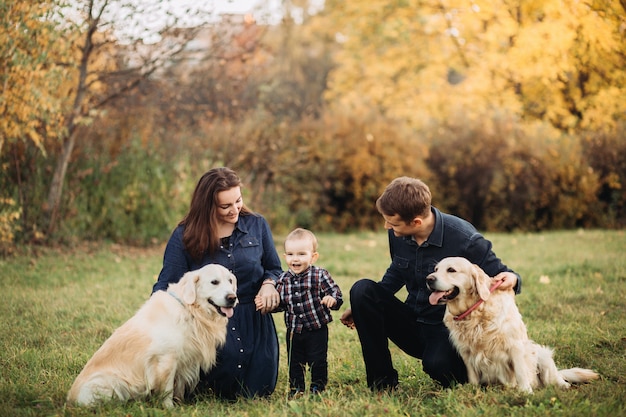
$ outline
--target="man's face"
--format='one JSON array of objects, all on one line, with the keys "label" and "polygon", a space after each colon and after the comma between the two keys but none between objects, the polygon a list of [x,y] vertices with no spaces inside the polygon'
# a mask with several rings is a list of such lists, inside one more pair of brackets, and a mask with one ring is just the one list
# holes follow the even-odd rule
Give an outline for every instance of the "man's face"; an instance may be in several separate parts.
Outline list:
[{"label": "man's face", "polygon": [[415,234],[417,230],[416,221],[414,220],[407,224],[404,220],[402,220],[398,214],[391,216],[383,214],[384,222],[384,226],[387,230],[391,229],[396,237],[407,236],[411,236]]}]

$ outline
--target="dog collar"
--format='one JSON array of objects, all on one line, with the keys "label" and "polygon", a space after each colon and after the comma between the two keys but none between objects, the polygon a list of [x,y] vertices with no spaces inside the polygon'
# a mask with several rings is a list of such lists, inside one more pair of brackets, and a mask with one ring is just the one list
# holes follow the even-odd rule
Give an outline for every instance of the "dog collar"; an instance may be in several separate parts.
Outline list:
[{"label": "dog collar", "polygon": [[168,294],[178,301],[182,306],[186,306],[185,305],[181,299],[173,292],[169,291],[167,291],[167,295]]},{"label": "dog collar", "polygon": [[[466,311],[458,316],[454,316],[454,320],[458,321],[463,319],[467,317],[470,313],[480,306],[484,301],[485,300],[481,299],[477,302]],[[503,281],[499,280],[492,285],[489,291],[492,292],[501,285]]]}]

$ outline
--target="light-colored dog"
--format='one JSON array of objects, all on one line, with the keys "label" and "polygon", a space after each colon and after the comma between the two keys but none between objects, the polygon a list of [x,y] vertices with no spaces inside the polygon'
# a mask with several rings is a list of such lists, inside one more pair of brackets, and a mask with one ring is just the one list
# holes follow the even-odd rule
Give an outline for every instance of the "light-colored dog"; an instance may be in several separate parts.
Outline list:
[{"label": "light-colored dog", "polygon": [[555,385],[564,389],[569,388],[571,383],[582,383],[598,378],[598,374],[591,370],[578,368],[558,370],[552,357],[552,350],[529,339],[526,328],[516,304],[513,290],[496,290],[492,279],[479,267],[460,257],[451,257],[441,260],[436,266],[434,272],[427,277],[427,285],[433,292],[430,297],[430,304],[446,304],[444,322],[450,331],[450,338],[466,364],[469,382],[473,384],[501,384],[531,393],[534,388],[550,385]]},{"label": "light-colored dog", "polygon": [[68,394],[68,402],[80,405],[92,405],[100,401],[114,399],[125,400],[146,398],[151,395],[163,396],[164,407],[172,407],[174,399],[182,400],[186,392],[192,391],[199,381],[200,369],[207,371],[216,363],[216,349],[225,343],[228,317],[232,317],[234,308],[238,302],[236,294],[236,277],[225,268],[216,264],[211,264],[194,271],[187,272],[178,283],[170,284],[167,291],[156,291],[133,317],[114,332],[95,353],[75,380]]}]

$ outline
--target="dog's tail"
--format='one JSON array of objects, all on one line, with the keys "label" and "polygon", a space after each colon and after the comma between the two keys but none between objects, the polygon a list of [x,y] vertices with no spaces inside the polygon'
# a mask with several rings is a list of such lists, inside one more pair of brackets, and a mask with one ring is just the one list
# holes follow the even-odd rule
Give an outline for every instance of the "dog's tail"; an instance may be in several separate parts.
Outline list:
[{"label": "dog's tail", "polygon": [[575,367],[576,368],[564,369],[558,371],[562,378],[571,383],[584,383],[589,381],[594,380],[599,378],[599,374],[592,370]]}]

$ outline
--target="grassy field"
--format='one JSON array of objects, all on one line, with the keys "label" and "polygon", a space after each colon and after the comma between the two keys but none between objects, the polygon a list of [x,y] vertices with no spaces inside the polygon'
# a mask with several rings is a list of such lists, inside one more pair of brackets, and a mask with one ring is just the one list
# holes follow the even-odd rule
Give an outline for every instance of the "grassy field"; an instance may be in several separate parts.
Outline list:
[{"label": "grassy field", "polygon": [[[366,388],[364,370],[357,334],[338,323],[338,317],[349,302],[334,314],[335,320],[330,326],[329,370],[330,382],[323,396],[288,400],[284,325],[280,314],[275,315],[281,346],[280,379],[275,393],[269,400],[244,400],[226,402],[207,395],[198,395],[173,410],[163,410],[156,401],[107,404],[93,409],[69,407],[65,403],[66,393],[85,363],[112,331],[131,316],[147,298],[160,268],[162,248],[142,250],[107,244],[86,246],[70,250],[26,249],[16,258],[0,260],[0,362],[0,416],[382,416],[626,416],[626,231],[568,231],[537,234],[489,234],[497,254],[523,277],[523,292],[516,297],[531,336],[537,342],[554,347],[556,363],[561,367],[579,366],[593,368],[602,375],[601,380],[566,391],[547,388],[528,395],[499,387],[479,388],[467,385],[442,390],[424,374],[419,360],[411,358],[392,346],[394,360],[401,379],[400,389],[392,394],[373,394]],[[353,282],[362,277],[379,278],[389,264],[386,236],[383,232],[345,235],[320,235],[320,265],[328,269],[342,288],[346,297]],[[277,236],[277,244],[282,246],[282,237]]]}]

